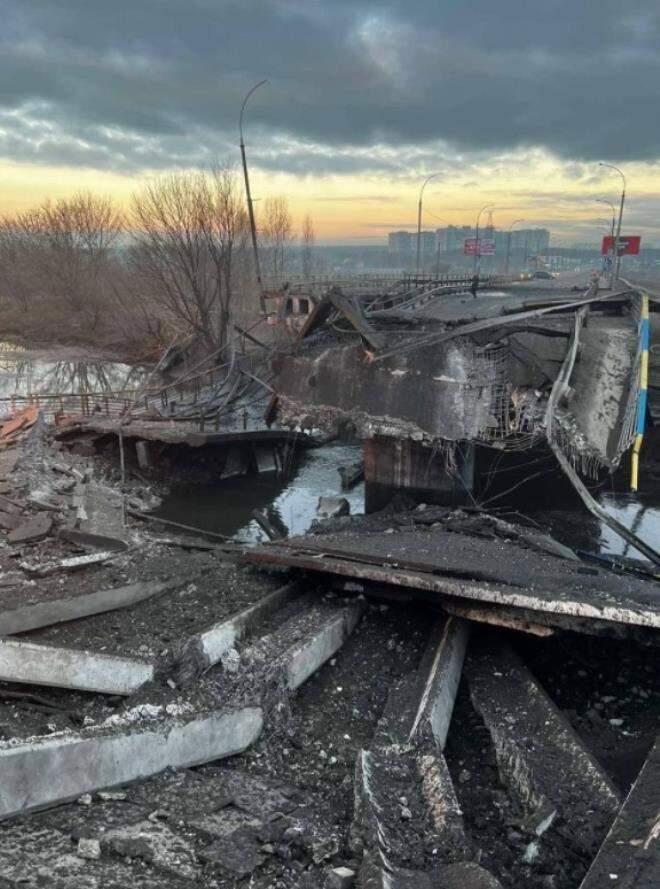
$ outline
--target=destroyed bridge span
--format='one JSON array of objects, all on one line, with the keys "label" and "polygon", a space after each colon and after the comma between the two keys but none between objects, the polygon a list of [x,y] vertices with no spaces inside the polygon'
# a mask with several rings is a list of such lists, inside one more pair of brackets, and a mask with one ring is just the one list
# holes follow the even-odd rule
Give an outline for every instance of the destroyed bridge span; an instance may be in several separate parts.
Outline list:
[{"label": "destroyed bridge span", "polygon": [[364,441],[367,512],[381,507],[395,490],[407,492],[426,502],[460,502],[475,493],[475,454],[498,454],[525,451],[539,445],[549,446],[578,490],[581,483],[578,475],[596,479],[601,471],[613,472],[634,442],[639,450],[645,415],[644,353],[648,356],[648,296],[622,281],[614,292],[541,281],[511,283],[472,293],[429,284],[405,292],[353,295],[349,289],[331,288],[311,313],[292,348],[274,359],[276,374],[268,419],[296,428],[351,429]]}]

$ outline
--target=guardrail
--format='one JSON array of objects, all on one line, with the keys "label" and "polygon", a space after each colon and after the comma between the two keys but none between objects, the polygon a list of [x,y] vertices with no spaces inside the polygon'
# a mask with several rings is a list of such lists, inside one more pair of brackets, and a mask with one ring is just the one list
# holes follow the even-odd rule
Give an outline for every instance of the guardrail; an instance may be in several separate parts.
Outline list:
[{"label": "guardrail", "polygon": [[[423,282],[417,286],[403,293],[395,295],[389,294],[370,303],[365,310],[367,314],[397,310],[409,310],[417,308],[440,296],[469,291],[472,284],[472,276],[450,279],[442,281],[432,280]],[[489,276],[479,279],[479,290],[493,289],[509,285],[512,281],[511,277],[497,276]]]}]

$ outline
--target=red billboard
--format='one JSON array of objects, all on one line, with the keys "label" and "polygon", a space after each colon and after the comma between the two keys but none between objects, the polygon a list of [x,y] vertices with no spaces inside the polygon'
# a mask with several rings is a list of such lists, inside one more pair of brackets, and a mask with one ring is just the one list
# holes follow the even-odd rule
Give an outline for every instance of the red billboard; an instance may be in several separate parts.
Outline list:
[{"label": "red billboard", "polygon": [[464,255],[471,256],[491,256],[495,255],[495,241],[491,238],[469,238],[464,240]]},{"label": "red billboard", "polygon": [[[629,255],[638,255],[640,251],[641,236],[619,236],[618,256]],[[615,238],[611,236],[604,236],[602,241],[601,250],[601,254],[605,256],[614,252]]]}]

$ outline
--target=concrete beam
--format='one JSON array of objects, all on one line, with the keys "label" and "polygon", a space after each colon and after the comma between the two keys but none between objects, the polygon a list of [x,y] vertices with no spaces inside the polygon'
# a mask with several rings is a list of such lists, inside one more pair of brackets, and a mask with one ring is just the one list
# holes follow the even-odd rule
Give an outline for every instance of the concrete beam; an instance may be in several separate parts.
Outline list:
[{"label": "concrete beam", "polygon": [[[423,835],[423,847],[436,847],[438,864],[466,857],[469,846],[464,831],[462,815],[443,756],[418,756],[414,753],[404,751],[397,745],[360,751],[356,763],[354,820],[351,832],[364,842],[367,854],[360,882],[365,885],[377,885],[380,871],[391,874],[398,873],[398,877],[392,886],[406,887],[410,878],[401,866],[409,862]],[[427,879],[426,875],[417,871],[419,878]],[[402,816],[407,808],[407,820]],[[402,798],[407,802],[403,808]]]},{"label": "concrete beam", "polygon": [[111,694],[129,695],[154,678],[154,669],[152,665],[138,660],[85,651],[75,650],[10,639],[0,640],[0,680],[4,681],[74,689]]},{"label": "concrete beam", "polygon": [[509,647],[488,643],[469,657],[466,666],[472,700],[491,734],[502,778],[509,785],[531,817],[542,821],[554,812],[568,825],[572,844],[583,854],[591,855],[602,841],[620,806],[619,794],[607,775],[585,747],[570,725],[517,655]]},{"label": "concrete beam", "polygon": [[184,686],[220,661],[221,657],[249,632],[280,608],[301,594],[300,588],[297,584],[289,583],[269,593],[249,607],[189,638],[176,658],[175,671],[178,685]]},{"label": "concrete beam", "polygon": [[184,768],[223,758],[242,752],[255,741],[262,729],[263,717],[261,708],[248,707],[238,710],[205,714],[184,722],[173,718],[132,726],[120,725],[32,740],[17,744],[10,742],[0,745],[0,773],[2,777],[2,791],[0,795],[0,819],[75,799],[83,793],[127,783],[156,774],[168,768]]},{"label": "concrete beam", "polygon": [[660,740],[659,736],[630,791],[605,840],[579,889],[600,889],[605,886],[635,889],[653,889],[660,886]]},{"label": "concrete beam", "polygon": [[150,581],[137,583],[67,598],[49,599],[0,612],[0,636],[10,635],[113,610],[124,608],[165,592],[176,585],[171,581],[165,582]]},{"label": "concrete beam", "polygon": [[355,628],[364,610],[365,604],[363,600],[356,600],[341,609],[339,613],[330,616],[315,630],[290,647],[284,654],[280,661],[285,672],[288,688],[294,690],[304,683],[317,669],[334,655],[343,645]]},{"label": "concrete beam", "polygon": [[436,627],[426,656],[430,661],[424,689],[409,735],[409,741],[430,734],[435,742],[439,750],[444,750],[464,662],[470,631],[469,623],[459,618],[450,617],[442,627]]}]

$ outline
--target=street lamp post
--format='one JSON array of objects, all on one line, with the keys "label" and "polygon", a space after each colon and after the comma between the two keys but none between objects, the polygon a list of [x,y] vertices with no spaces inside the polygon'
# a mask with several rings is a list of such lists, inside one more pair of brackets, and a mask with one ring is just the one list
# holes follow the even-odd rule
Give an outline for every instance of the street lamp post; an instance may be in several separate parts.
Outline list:
[{"label": "street lamp post", "polygon": [[512,222],[509,228],[507,242],[507,249],[504,268],[504,274],[507,275],[509,271],[510,254],[511,250],[512,229],[514,225],[527,221],[524,219],[519,219]]},{"label": "street lamp post", "polygon": [[600,162],[599,165],[605,167],[615,170],[621,177],[622,181],[622,189],[620,201],[618,220],[615,238],[614,239],[614,254],[610,279],[610,289],[614,289],[615,281],[618,280],[620,264],[619,245],[626,191],[626,178],[622,171],[617,167],[611,164]]},{"label": "street lamp post", "polygon": [[597,202],[605,204],[610,207],[612,212],[611,225],[612,251],[612,266],[614,263],[614,244],[615,236],[616,214],[616,209],[613,203],[605,199],[595,199]]},{"label": "street lamp post", "polygon": [[416,285],[418,284],[420,265],[421,231],[422,221],[422,212],[423,196],[424,190],[429,181],[438,176],[440,173],[434,173],[427,177],[423,183],[420,190],[418,205],[417,234],[416,259]]},{"label": "street lamp post", "polygon": [[481,257],[481,249],[479,235],[479,224],[481,216],[485,211],[494,207],[494,204],[487,204],[479,212],[477,216],[475,230],[475,247],[473,268],[474,274],[477,274],[479,270],[479,266],[478,261]]},{"label": "street lamp post", "polygon": [[251,194],[250,185],[243,133],[243,120],[245,108],[248,101],[254,92],[260,87],[269,81],[263,80],[253,86],[244,98],[241,108],[239,120],[240,147],[244,176],[253,251],[256,277],[259,290],[260,306],[262,312],[265,313],[266,309],[263,285],[262,281],[258,250],[257,235],[253,203]]}]

